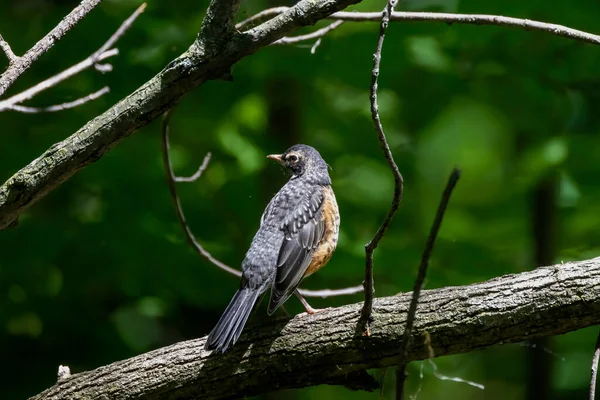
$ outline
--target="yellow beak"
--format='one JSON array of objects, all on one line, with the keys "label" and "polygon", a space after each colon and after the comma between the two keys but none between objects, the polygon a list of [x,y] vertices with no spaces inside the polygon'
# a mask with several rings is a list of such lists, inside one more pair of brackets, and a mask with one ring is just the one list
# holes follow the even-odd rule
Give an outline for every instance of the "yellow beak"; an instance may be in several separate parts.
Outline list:
[{"label": "yellow beak", "polygon": [[272,155],[267,155],[267,158],[277,161],[278,163],[283,164],[284,162],[282,158],[282,154],[270,154]]}]

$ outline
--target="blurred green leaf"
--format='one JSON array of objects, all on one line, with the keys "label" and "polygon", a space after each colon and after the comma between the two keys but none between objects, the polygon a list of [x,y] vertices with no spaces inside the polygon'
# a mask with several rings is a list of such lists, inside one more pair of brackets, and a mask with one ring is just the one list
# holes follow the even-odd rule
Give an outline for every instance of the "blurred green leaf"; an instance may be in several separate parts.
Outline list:
[{"label": "blurred green leaf", "polygon": [[10,335],[19,336],[28,336],[33,338],[37,338],[42,334],[43,328],[43,323],[37,314],[33,312],[26,312],[9,319],[6,325],[6,330]]},{"label": "blurred green leaf", "polygon": [[146,350],[160,340],[161,328],[153,316],[145,315],[140,311],[149,311],[148,306],[142,303],[138,309],[127,306],[119,308],[112,316],[112,320],[123,341],[132,349],[136,351],[142,351]]}]

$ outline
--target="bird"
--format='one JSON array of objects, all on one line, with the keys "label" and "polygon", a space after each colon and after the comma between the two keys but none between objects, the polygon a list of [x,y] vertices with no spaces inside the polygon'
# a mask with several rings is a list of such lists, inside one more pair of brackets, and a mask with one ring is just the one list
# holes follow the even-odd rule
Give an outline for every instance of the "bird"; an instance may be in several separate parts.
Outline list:
[{"label": "bird", "polygon": [[[206,340],[205,349],[223,353],[236,343],[254,307],[265,292],[270,288],[270,296],[267,312],[270,316],[295,292],[302,279],[317,271],[329,261],[337,245],[340,221],[339,210],[328,171],[328,166],[317,150],[310,146],[302,144],[298,144],[291,147],[282,154],[271,154],[266,157],[280,163],[290,175],[289,179],[268,204],[260,220],[260,225],[242,262],[242,276],[239,288]],[[315,312],[299,293],[296,293],[310,315]]]}]

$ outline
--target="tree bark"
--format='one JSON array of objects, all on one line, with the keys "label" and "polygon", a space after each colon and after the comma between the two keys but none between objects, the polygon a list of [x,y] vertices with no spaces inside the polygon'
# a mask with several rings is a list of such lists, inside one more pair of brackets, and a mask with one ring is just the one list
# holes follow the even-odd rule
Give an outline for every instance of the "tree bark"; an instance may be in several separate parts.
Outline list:
[{"label": "tree bark", "polygon": [[[372,389],[376,383],[364,371],[396,364],[411,293],[404,293],[397,296],[375,299],[371,337],[365,337],[359,320],[362,303],[321,311],[313,315],[301,314],[289,320],[281,318],[265,326],[247,328],[237,344],[228,352],[222,355],[203,351],[205,338],[183,342],[66,378],[32,399],[222,399],[243,397],[283,389],[304,387],[326,383],[350,385],[356,388]],[[514,275],[508,275],[482,283],[423,291],[418,308],[412,343],[408,351],[409,360],[427,359],[429,349],[424,345],[423,335],[428,332],[435,356],[463,353],[491,346],[564,333],[600,323],[600,257],[590,260],[547,267]]]}]

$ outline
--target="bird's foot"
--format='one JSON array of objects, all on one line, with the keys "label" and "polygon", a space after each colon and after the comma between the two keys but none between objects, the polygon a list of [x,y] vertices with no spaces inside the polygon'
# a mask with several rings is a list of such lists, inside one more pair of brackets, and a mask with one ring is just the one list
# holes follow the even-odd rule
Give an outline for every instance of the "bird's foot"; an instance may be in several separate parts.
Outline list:
[{"label": "bird's foot", "polygon": [[320,311],[323,309],[318,309],[312,308],[308,303],[304,304],[306,313],[306,314],[311,315],[315,314],[315,313]]}]

